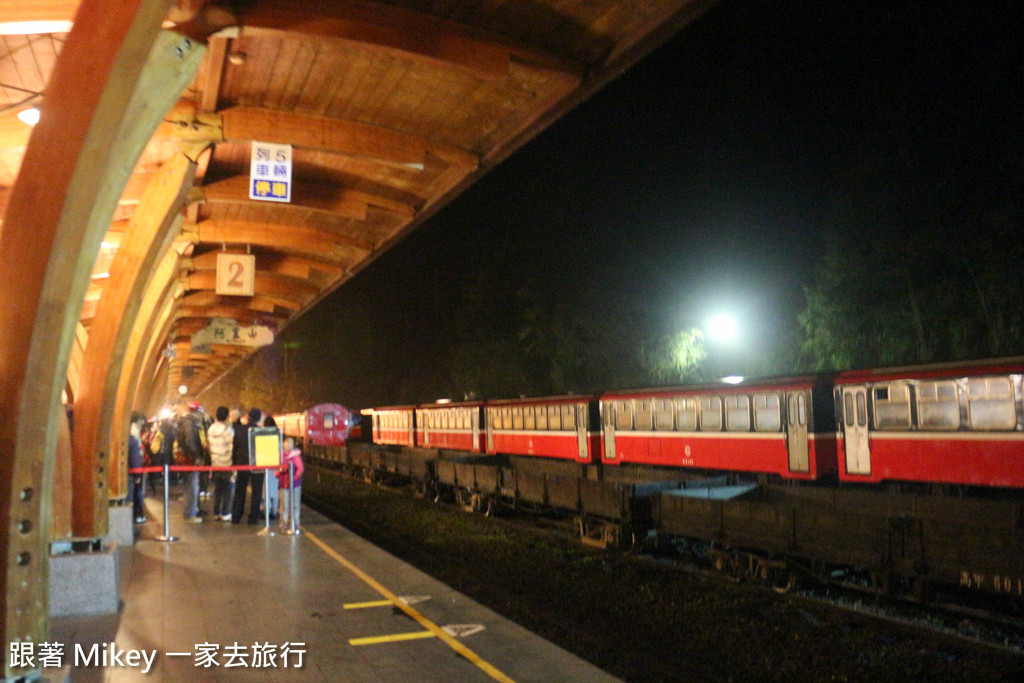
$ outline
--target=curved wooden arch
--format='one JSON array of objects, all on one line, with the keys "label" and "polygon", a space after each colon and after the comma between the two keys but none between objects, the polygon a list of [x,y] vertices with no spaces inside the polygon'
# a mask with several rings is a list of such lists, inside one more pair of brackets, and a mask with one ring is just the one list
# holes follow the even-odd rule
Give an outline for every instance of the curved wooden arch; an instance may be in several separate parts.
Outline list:
[{"label": "curved wooden arch", "polygon": [[[0,292],[6,304],[0,311],[0,388],[0,508],[7,510],[6,527],[0,539],[2,602],[0,629],[8,643],[25,640],[43,641],[48,634],[47,543],[44,524],[49,524],[52,481],[60,413],[60,400],[73,334],[95,256],[128,175],[165,112],[144,102],[175,79],[158,71],[168,68],[162,59],[146,60],[156,43],[168,47],[157,39],[170,2],[166,0],[126,0],[114,6],[99,0],[86,0],[79,8],[74,26],[51,78],[40,124],[34,130],[0,230],[0,267],[5,274]],[[5,658],[5,676],[14,677],[26,672]],[[179,44],[178,49],[192,49],[191,41]],[[142,93],[143,86],[156,90]]]}]

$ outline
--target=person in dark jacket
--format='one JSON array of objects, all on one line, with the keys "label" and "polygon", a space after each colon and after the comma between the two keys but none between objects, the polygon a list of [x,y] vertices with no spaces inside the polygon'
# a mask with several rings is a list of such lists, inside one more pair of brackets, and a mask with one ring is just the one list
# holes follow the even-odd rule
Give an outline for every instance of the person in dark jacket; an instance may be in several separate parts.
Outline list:
[{"label": "person in dark jacket", "polygon": [[[146,421],[145,415],[136,411],[131,414],[130,431],[128,443],[128,465],[130,469],[144,467],[141,439],[141,429]],[[129,478],[131,485],[131,496],[133,508],[134,523],[142,523],[146,521],[144,508],[145,474],[132,474]]]},{"label": "person in dark jacket", "polygon": [[[193,402],[188,404],[189,412],[181,417],[178,422],[178,446],[186,458],[188,465],[205,465],[205,428],[203,415],[199,409],[198,403]],[[202,523],[202,518],[198,510],[199,492],[199,471],[187,472],[184,478],[183,515],[185,522]]]},{"label": "person in dark jacket", "polygon": [[[264,470],[240,470],[238,475],[235,487],[232,511],[232,523],[239,524],[244,513],[247,486],[252,488],[248,520],[249,525],[259,524],[260,506],[264,484]],[[248,415],[248,420],[246,424],[240,420],[234,424],[234,435],[232,455],[233,465],[249,465],[249,430],[260,425],[262,414],[258,408],[250,408]]]}]

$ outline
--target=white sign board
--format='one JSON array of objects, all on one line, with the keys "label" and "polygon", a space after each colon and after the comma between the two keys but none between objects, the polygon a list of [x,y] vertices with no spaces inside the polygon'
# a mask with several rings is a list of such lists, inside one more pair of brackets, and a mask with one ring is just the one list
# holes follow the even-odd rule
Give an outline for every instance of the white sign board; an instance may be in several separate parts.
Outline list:
[{"label": "white sign board", "polygon": [[208,349],[210,345],[217,344],[253,347],[259,347],[272,344],[274,340],[274,332],[269,328],[261,325],[241,326],[234,319],[220,318],[212,318],[210,325],[191,336],[192,351],[201,352]]},{"label": "white sign board", "polygon": [[216,287],[216,294],[221,295],[244,296],[254,296],[255,255],[249,254],[231,254],[222,252],[217,254]]},{"label": "white sign board", "polygon": [[267,201],[290,202],[292,183],[292,145],[285,145],[253,141],[251,156],[250,191],[249,195],[250,199]]}]

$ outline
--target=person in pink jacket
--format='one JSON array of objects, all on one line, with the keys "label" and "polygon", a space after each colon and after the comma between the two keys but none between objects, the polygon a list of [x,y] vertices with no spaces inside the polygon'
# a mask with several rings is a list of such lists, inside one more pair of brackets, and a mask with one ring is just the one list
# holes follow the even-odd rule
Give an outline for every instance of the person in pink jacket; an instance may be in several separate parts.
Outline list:
[{"label": "person in pink jacket", "polygon": [[[282,465],[277,474],[279,490],[279,512],[280,528],[285,529],[291,525],[291,511],[292,497],[294,499],[295,528],[299,528],[301,497],[301,485],[304,468],[300,449],[296,448],[293,437],[285,437],[283,444],[283,454]],[[289,488],[289,463],[294,463],[293,488]]]}]

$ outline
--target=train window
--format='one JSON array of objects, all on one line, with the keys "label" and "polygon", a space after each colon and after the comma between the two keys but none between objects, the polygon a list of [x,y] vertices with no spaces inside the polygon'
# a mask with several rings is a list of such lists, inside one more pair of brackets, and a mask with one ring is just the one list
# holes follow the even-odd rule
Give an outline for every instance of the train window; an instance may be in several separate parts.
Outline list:
[{"label": "train window", "polygon": [[866,394],[862,393],[858,393],[856,398],[857,402],[857,425],[864,428],[867,424]]},{"label": "train window", "polygon": [[548,417],[547,407],[543,406],[537,406],[535,419],[536,421],[536,429],[541,430],[548,430]]},{"label": "train window", "polygon": [[988,430],[1001,429],[1012,429],[1016,427],[1016,412],[1013,391],[1009,378],[1003,377],[969,378],[967,385],[969,421],[972,428]]},{"label": "train window", "polygon": [[909,387],[905,382],[892,382],[882,385],[876,385],[872,390],[875,429],[888,430],[909,429],[911,422]]},{"label": "train window", "polygon": [[740,396],[726,396],[725,403],[726,428],[729,431],[750,431],[750,415],[749,398],[745,395]]},{"label": "train window", "polygon": [[674,399],[674,403],[676,416],[676,429],[680,431],[696,431],[697,427],[697,401],[693,398],[680,398]]},{"label": "train window", "polygon": [[765,432],[778,432],[781,428],[780,396],[775,393],[758,393],[753,396],[754,427],[756,431]]},{"label": "train window", "polygon": [[616,401],[613,403],[615,410],[615,426],[616,430],[632,430],[632,402],[628,400]]},{"label": "train window", "polygon": [[670,399],[653,399],[654,419],[654,426],[656,430],[663,431],[669,431],[673,429],[673,407]]},{"label": "train window", "polygon": [[635,429],[639,431],[651,431],[653,428],[653,409],[651,399],[644,399],[634,401],[635,417]]},{"label": "train window", "polygon": [[560,412],[562,427],[563,430],[576,430],[576,423],[575,408],[574,404],[561,404],[559,413]]},{"label": "train window", "polygon": [[517,406],[512,408],[512,428],[518,430],[523,429],[523,410],[522,406]]},{"label": "train window", "polygon": [[720,397],[715,396],[699,397],[700,419],[700,427],[701,431],[721,431],[722,425],[722,402]]},{"label": "train window", "polygon": [[525,429],[530,430],[536,429],[535,412],[535,408],[532,406],[528,406],[524,408],[524,425]]},{"label": "train window", "polygon": [[918,414],[919,427],[923,429],[954,430],[960,427],[960,408],[956,382],[948,381],[934,381],[920,382],[917,388]]},{"label": "train window", "polygon": [[557,405],[551,405],[547,407],[548,419],[549,430],[561,430],[561,420]]}]

